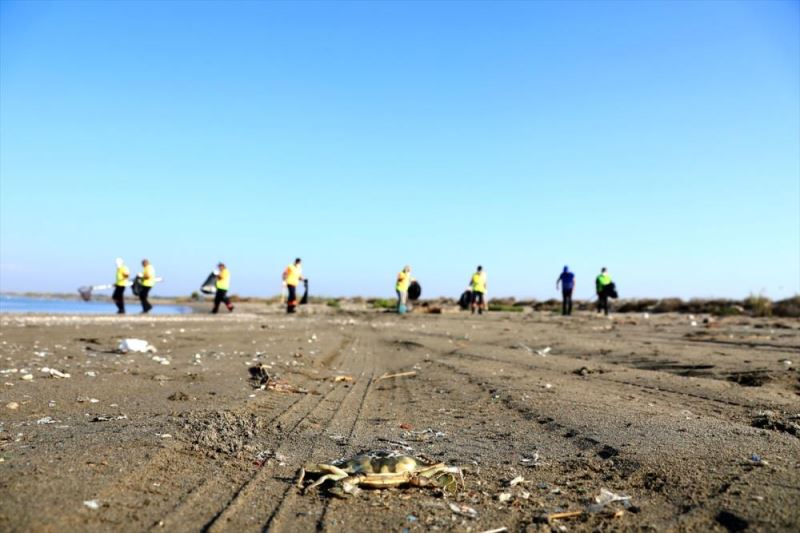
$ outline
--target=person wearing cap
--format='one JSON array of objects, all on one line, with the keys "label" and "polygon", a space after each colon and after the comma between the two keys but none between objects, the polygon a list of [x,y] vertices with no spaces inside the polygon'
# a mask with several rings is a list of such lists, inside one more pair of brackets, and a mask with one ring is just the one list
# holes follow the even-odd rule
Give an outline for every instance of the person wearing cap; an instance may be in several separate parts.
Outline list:
[{"label": "person wearing cap", "polygon": [[225,304],[230,313],[234,310],[234,306],[232,305],[228,296],[227,295],[230,285],[230,273],[223,261],[218,264],[218,270],[215,272],[217,276],[216,285],[216,289],[214,305],[212,313],[217,314],[221,303],[225,303]]},{"label": "person wearing cap", "polygon": [[141,287],[139,292],[139,296],[142,307],[142,313],[146,314],[152,309],[152,305],[148,302],[148,296],[150,291],[156,282],[155,269],[148,259],[143,259],[142,262],[143,271],[137,275],[141,278]]},{"label": "person wearing cap", "polygon": [[575,275],[569,270],[568,266],[565,265],[562,272],[556,282],[556,289],[559,290],[559,284],[562,292],[562,316],[570,316],[572,312],[572,296],[575,285]]},{"label": "person wearing cap", "polygon": [[482,266],[479,265],[470,280],[469,288],[472,294],[471,301],[471,313],[475,315],[476,307],[479,314],[482,314],[485,307],[485,295],[487,288],[487,281],[485,272],[483,270]]},{"label": "person wearing cap", "polygon": [[398,273],[395,287],[398,299],[397,308],[398,313],[402,314],[406,312],[408,308],[408,292],[411,282],[416,280],[411,275],[411,267],[407,265]]},{"label": "person wearing cap", "polygon": [[288,292],[287,299],[287,313],[295,313],[297,304],[296,291],[298,283],[304,279],[302,272],[301,258],[296,258],[294,263],[287,266],[283,274],[283,281],[285,284]]},{"label": "person wearing cap", "polygon": [[598,313],[603,312],[606,316],[609,314],[608,299],[609,297],[608,288],[612,281],[606,267],[602,267],[601,272],[596,279],[596,292],[598,297],[597,308]]},{"label": "person wearing cap", "polygon": [[124,265],[124,261],[120,258],[117,258],[115,262],[116,266],[116,271],[114,287],[114,291],[112,295],[112,299],[118,308],[117,314],[125,314],[124,292],[127,284],[127,281],[130,275],[129,269]]}]

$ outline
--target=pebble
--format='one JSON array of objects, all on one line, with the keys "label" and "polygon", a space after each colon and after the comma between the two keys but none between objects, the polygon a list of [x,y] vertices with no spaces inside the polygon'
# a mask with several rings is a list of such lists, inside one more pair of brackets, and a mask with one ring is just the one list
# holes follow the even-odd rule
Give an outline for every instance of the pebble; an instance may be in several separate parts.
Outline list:
[{"label": "pebble", "polygon": [[24,374],[20,379],[27,381],[32,381],[33,379],[33,375],[31,374]]}]

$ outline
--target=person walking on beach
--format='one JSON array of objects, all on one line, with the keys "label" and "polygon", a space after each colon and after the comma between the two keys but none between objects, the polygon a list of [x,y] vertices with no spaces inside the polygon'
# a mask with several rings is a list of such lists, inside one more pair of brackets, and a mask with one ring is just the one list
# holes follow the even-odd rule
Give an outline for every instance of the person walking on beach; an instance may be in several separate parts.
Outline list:
[{"label": "person walking on beach", "polygon": [[224,303],[230,313],[235,309],[227,295],[230,285],[230,273],[226,266],[222,261],[218,265],[216,285],[215,284],[216,289],[214,305],[212,312],[214,314],[218,313],[219,307],[221,303]]},{"label": "person walking on beach", "polygon": [[146,314],[152,309],[152,305],[148,302],[148,296],[151,289],[155,284],[155,269],[148,259],[142,259],[143,272],[138,275],[141,279],[141,287],[139,290],[139,296],[142,307],[142,313]]},{"label": "person walking on beach", "polygon": [[575,285],[575,275],[569,270],[568,266],[565,265],[562,272],[556,282],[556,289],[559,290],[559,284],[562,292],[562,316],[570,316],[572,312],[572,296]]},{"label": "person walking on beach", "polygon": [[120,258],[117,258],[115,262],[116,264],[116,271],[114,289],[112,298],[118,309],[117,314],[125,314],[124,292],[127,284],[127,281],[130,275],[129,269],[124,265],[124,261]]},{"label": "person walking on beach", "polygon": [[485,295],[487,288],[487,280],[486,275],[481,265],[479,265],[470,280],[469,288],[472,294],[471,301],[471,313],[475,315],[476,307],[479,314],[483,314],[485,306]]},{"label": "person walking on beach", "polygon": [[612,282],[610,275],[609,275],[606,267],[603,267],[600,274],[596,277],[596,292],[598,297],[597,308],[598,313],[603,312],[607,316],[609,312],[609,307],[608,303],[609,293],[608,289]]},{"label": "person walking on beach", "polygon": [[402,314],[408,310],[408,292],[411,282],[415,281],[411,274],[411,267],[407,265],[398,273],[395,287],[398,299],[397,308],[397,313]]},{"label": "person walking on beach", "polygon": [[287,288],[288,293],[287,298],[287,313],[295,313],[296,311],[297,302],[296,291],[298,283],[304,279],[302,273],[301,258],[296,258],[294,263],[287,266],[283,274],[283,281]]}]

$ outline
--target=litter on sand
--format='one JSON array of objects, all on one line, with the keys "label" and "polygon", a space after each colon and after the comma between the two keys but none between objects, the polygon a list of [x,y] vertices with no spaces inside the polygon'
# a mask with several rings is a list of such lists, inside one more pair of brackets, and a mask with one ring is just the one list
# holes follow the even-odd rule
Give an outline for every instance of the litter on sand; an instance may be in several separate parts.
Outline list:
[{"label": "litter on sand", "polygon": [[547,346],[549,347],[546,347],[541,350],[537,350],[536,353],[541,356],[544,357],[545,357],[550,353],[551,349],[551,347]]},{"label": "litter on sand", "polygon": [[149,352],[154,353],[157,351],[155,347],[147,342],[146,340],[130,338],[128,339],[123,339],[118,346],[118,352],[123,353],[133,352],[136,353],[145,353]]},{"label": "litter on sand", "polygon": [[95,510],[99,509],[100,505],[99,501],[97,500],[88,500],[83,502],[84,503],[82,504],[90,509]]},{"label": "litter on sand", "polygon": [[392,378],[405,377],[410,377],[418,375],[416,371],[410,371],[408,372],[404,372],[392,374],[385,373],[374,381],[379,381]]},{"label": "litter on sand", "polygon": [[601,488],[600,494],[595,497],[595,504],[587,505],[587,512],[594,513],[600,512],[608,505],[614,502],[622,502],[627,504],[630,500],[630,496],[620,495],[615,493],[605,488]]},{"label": "litter on sand", "polygon": [[53,377],[58,378],[70,378],[70,373],[64,373],[58,370],[53,368],[43,367],[41,370],[42,373],[46,373]]},{"label": "litter on sand", "polygon": [[459,515],[468,517],[473,519],[478,517],[478,512],[473,508],[463,504],[459,504],[451,502],[450,501],[449,506],[452,512]]},{"label": "litter on sand", "polygon": [[334,377],[333,381],[336,382],[350,382],[354,381],[354,377],[347,375],[338,375]]}]

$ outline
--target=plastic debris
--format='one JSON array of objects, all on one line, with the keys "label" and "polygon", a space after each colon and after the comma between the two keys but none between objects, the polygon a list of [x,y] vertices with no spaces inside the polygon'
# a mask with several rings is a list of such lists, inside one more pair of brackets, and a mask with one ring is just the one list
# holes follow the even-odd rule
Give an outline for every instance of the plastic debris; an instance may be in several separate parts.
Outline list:
[{"label": "plastic debris", "polygon": [[499,528],[492,529],[488,530],[485,530],[479,533],[503,533],[508,531],[508,527],[501,527]]},{"label": "plastic debris", "polygon": [[56,422],[52,417],[48,416],[36,420],[36,424],[39,425],[48,424],[52,424]]},{"label": "plastic debris", "polygon": [[109,416],[102,415],[98,415],[91,419],[91,422],[102,422],[114,420],[119,420],[128,419],[127,415]]},{"label": "plastic debris", "polygon": [[334,377],[333,381],[336,382],[351,382],[355,379],[351,376],[347,375],[338,375]]},{"label": "plastic debris", "polygon": [[418,375],[416,371],[410,371],[408,372],[404,372],[392,374],[385,373],[374,381],[379,381],[392,378],[405,377],[410,377]]},{"label": "plastic debris", "polygon": [[605,488],[601,488],[600,494],[595,497],[595,504],[589,505],[586,510],[591,513],[601,512],[606,506],[614,502],[618,502],[629,503],[630,497],[628,496],[617,494]]},{"label": "plastic debris", "polygon": [[20,379],[27,381],[32,381],[33,379],[33,375],[29,373],[22,375]]},{"label": "plastic debris", "polygon": [[17,410],[19,407],[19,403],[15,402],[11,402],[7,404],[6,403],[6,408],[10,410]]},{"label": "plastic debris", "polygon": [[526,466],[532,467],[539,466],[540,456],[538,452],[534,452],[531,457],[523,457],[520,459],[520,463]]},{"label": "plastic debris", "polygon": [[42,373],[46,373],[53,377],[58,378],[69,378],[71,377],[69,373],[64,373],[58,370],[53,368],[43,367],[41,370]]},{"label": "plastic debris", "polygon": [[546,357],[551,351],[552,350],[551,347],[547,346],[541,350],[537,350],[536,353],[541,356],[544,357]]},{"label": "plastic debris", "polygon": [[512,493],[501,493],[497,495],[497,500],[502,503],[509,501],[512,497]]},{"label": "plastic debris", "polygon": [[153,356],[151,359],[163,365],[168,365],[171,363],[170,362],[167,358],[158,356]]},{"label": "plastic debris", "polygon": [[478,512],[473,508],[463,504],[459,504],[450,502],[449,507],[453,513],[473,519],[478,518]]},{"label": "plastic debris", "polygon": [[86,371],[85,374],[86,376],[91,377],[96,377],[97,375],[98,374],[94,371]]},{"label": "plastic debris", "polygon": [[513,487],[521,483],[525,482],[525,478],[522,476],[516,476],[516,477],[509,481],[509,487]]},{"label": "plastic debris", "polygon": [[100,508],[100,504],[98,500],[88,500],[83,502],[83,505],[93,510],[97,510]]},{"label": "plastic debris", "polygon": [[131,339],[123,339],[118,346],[118,351],[122,353],[134,352],[135,353],[145,353],[149,352],[154,353],[158,350],[146,341],[146,340],[129,338]]}]

